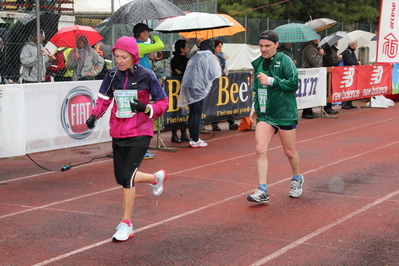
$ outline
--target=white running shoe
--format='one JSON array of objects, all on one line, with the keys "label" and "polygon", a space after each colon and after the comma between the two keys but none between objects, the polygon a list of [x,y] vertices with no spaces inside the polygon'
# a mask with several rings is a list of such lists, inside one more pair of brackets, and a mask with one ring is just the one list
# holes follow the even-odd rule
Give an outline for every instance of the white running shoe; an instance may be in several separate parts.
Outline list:
[{"label": "white running shoe", "polygon": [[163,183],[167,178],[168,176],[165,170],[161,170],[155,173],[154,174],[157,180],[157,184],[153,185],[154,184],[149,184],[152,186],[153,190],[153,194],[156,196],[160,196],[162,193],[164,189]]},{"label": "white running shoe", "polygon": [[259,188],[257,189],[256,189],[254,194],[250,195],[247,196],[247,200],[251,202],[265,203],[269,202],[269,197],[268,193],[264,191]]},{"label": "white running shoe", "polygon": [[134,236],[133,230],[133,226],[132,223],[130,227],[125,223],[121,222],[116,228],[117,232],[112,236],[113,241],[125,241]]},{"label": "white running shoe", "polygon": [[299,180],[292,180],[291,183],[291,187],[289,195],[290,197],[295,198],[299,197],[302,193],[302,189],[304,182],[304,178],[301,174],[301,179]]},{"label": "white running shoe", "polygon": [[203,148],[208,146],[208,144],[204,141],[200,139],[199,138],[197,142],[196,142],[192,140],[190,140],[189,145],[190,147],[195,148]]}]

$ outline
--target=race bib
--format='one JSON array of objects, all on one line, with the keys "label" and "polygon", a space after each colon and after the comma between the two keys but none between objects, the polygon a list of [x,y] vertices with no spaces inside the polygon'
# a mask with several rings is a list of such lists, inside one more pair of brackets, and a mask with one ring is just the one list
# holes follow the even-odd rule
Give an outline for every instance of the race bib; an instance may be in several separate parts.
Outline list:
[{"label": "race bib", "polygon": [[265,88],[259,88],[258,91],[258,100],[260,111],[260,112],[264,113],[266,110],[267,93],[267,89]]},{"label": "race bib", "polygon": [[116,117],[121,118],[129,118],[133,117],[136,113],[132,112],[130,105],[130,101],[133,101],[133,99],[137,99],[137,91],[135,90],[116,90],[114,91],[114,95],[115,101],[117,106]]}]

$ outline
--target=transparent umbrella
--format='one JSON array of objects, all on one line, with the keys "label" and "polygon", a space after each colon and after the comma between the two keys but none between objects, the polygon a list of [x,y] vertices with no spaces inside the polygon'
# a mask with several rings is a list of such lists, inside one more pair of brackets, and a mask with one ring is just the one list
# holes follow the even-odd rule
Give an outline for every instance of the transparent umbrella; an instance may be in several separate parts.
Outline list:
[{"label": "transparent umbrella", "polygon": [[351,42],[357,41],[358,45],[359,48],[368,44],[376,35],[376,34],[369,32],[361,30],[356,30],[345,34],[339,42],[337,47],[338,49],[338,53],[340,53],[344,51]]}]

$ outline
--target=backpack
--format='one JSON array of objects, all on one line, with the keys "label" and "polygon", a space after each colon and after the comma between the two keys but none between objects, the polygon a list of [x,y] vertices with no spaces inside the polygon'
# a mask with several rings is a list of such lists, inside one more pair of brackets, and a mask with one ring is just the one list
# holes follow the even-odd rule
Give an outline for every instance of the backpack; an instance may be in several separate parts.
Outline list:
[{"label": "backpack", "polygon": [[57,76],[61,77],[62,76],[66,73],[67,69],[65,59],[64,51],[69,48],[66,47],[59,50],[54,54],[55,60],[52,65],[53,66],[48,67],[48,73],[52,76]]}]

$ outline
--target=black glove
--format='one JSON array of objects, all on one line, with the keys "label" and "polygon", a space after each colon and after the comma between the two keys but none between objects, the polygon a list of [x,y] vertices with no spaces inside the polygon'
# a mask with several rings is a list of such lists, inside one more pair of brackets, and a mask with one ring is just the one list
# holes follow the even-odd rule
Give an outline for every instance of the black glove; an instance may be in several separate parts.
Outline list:
[{"label": "black glove", "polygon": [[96,116],[93,114],[87,119],[86,124],[87,125],[89,129],[91,129],[95,127]]},{"label": "black glove", "polygon": [[136,99],[133,100],[135,101],[130,101],[131,110],[134,112],[138,113],[139,112],[145,112],[146,108],[146,104],[144,104],[138,100]]}]

